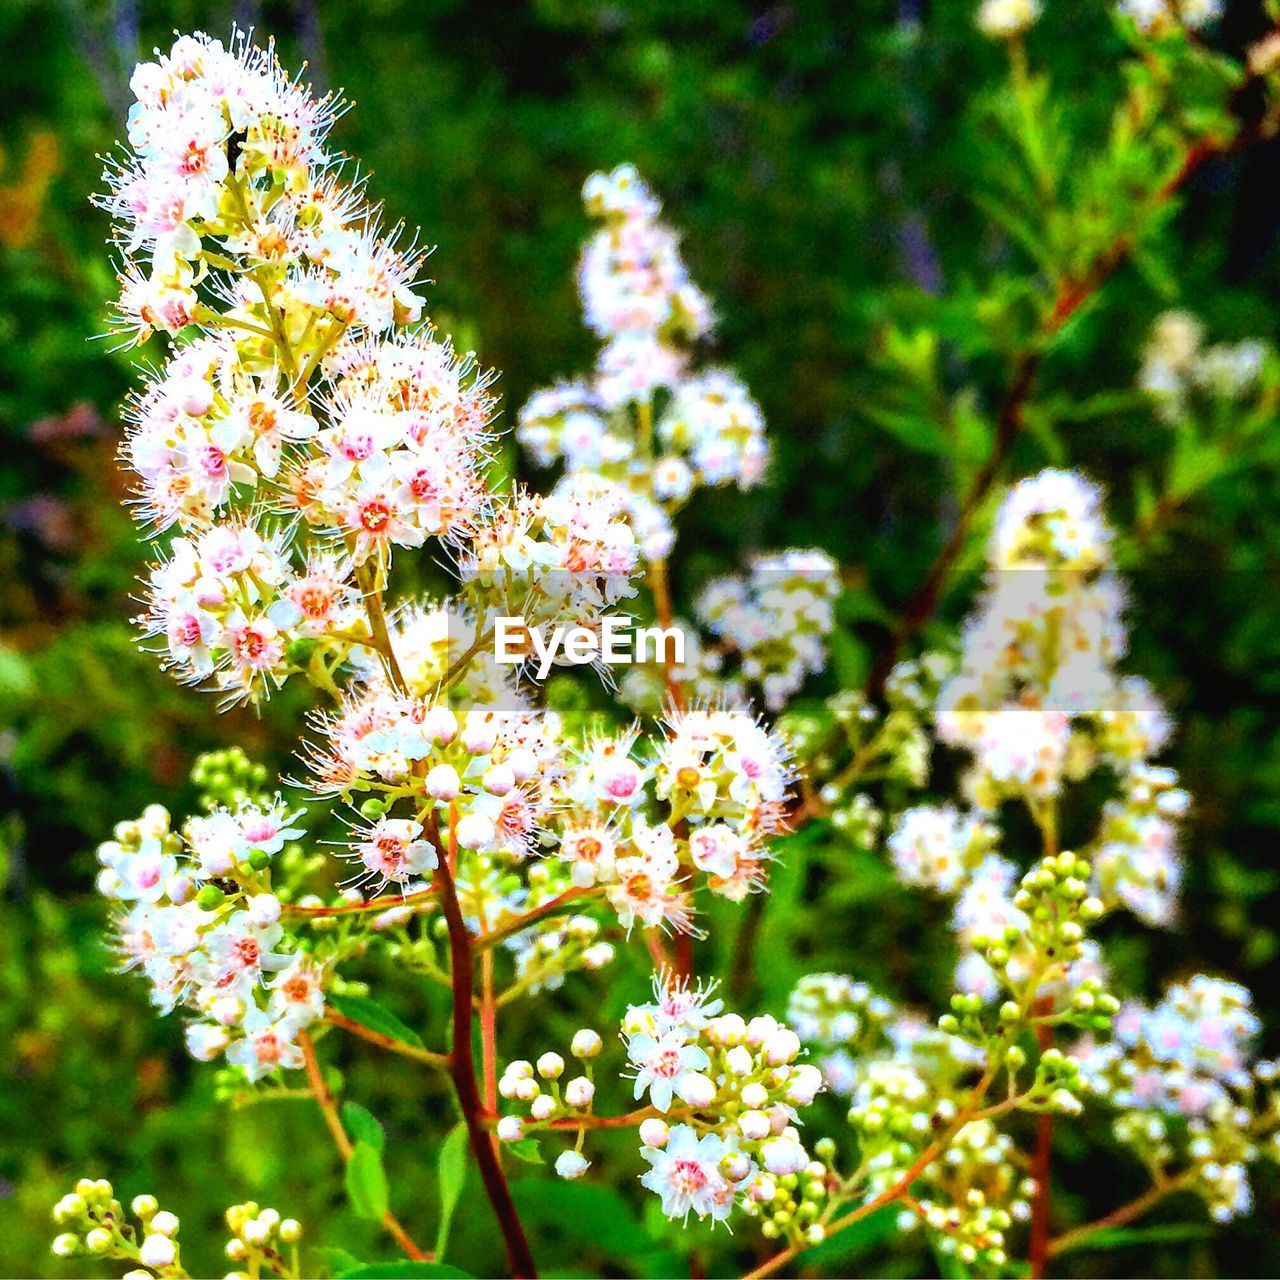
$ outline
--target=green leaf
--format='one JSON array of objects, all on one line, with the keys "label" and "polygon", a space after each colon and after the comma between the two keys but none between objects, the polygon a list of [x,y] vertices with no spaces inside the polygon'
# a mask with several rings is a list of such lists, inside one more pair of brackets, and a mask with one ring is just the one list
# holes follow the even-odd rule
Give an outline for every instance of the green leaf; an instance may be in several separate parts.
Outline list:
[{"label": "green leaf", "polygon": [[545,1160],[541,1152],[540,1145],[535,1137],[527,1137],[513,1142],[502,1143],[502,1150],[507,1153],[525,1162],[533,1164],[545,1164]]},{"label": "green leaf", "polygon": [[471,1280],[473,1274],[453,1266],[438,1262],[398,1260],[384,1263],[370,1263],[339,1273],[335,1280]]},{"label": "green leaf", "polygon": [[468,1136],[465,1123],[460,1122],[447,1135],[439,1151],[438,1168],[440,1207],[440,1216],[434,1253],[438,1258],[444,1255],[448,1240],[453,1215],[463,1187],[467,1164]]},{"label": "green leaf", "polygon": [[512,1182],[511,1191],[522,1220],[548,1234],[579,1245],[585,1245],[612,1257],[626,1258],[652,1251],[661,1245],[644,1230],[627,1201],[616,1191],[597,1184],[528,1178]]},{"label": "green leaf", "polygon": [[329,995],[327,999],[328,1004],[344,1017],[369,1029],[417,1048],[424,1047],[421,1038],[394,1014],[376,1001],[368,997],[352,995]]},{"label": "green leaf", "polygon": [[366,1265],[348,1250],[338,1246],[320,1246],[316,1251],[316,1255],[322,1262],[326,1271],[335,1277],[356,1270]]},{"label": "green leaf", "polygon": [[1077,1243],[1067,1245],[1065,1251],[1121,1248],[1149,1244],[1181,1243],[1209,1238],[1213,1233],[1211,1227],[1198,1223],[1170,1223],[1138,1228],[1120,1228],[1099,1230],[1081,1238]]},{"label": "green leaf", "polygon": [[374,1147],[380,1154],[385,1148],[385,1133],[380,1123],[368,1110],[358,1103],[349,1100],[342,1105],[341,1113],[345,1128],[355,1144],[363,1142]]},{"label": "green leaf", "polygon": [[353,1209],[360,1217],[380,1222],[388,1212],[389,1200],[387,1181],[379,1149],[369,1143],[363,1141],[356,1144],[345,1170],[345,1185]]}]

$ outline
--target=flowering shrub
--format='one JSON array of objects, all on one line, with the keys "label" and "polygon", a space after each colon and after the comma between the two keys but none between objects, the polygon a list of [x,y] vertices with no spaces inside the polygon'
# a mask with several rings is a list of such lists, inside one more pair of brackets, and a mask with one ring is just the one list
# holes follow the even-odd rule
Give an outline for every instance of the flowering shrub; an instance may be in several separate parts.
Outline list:
[{"label": "flowering shrub", "polygon": [[[547,495],[493,483],[491,376],[425,319],[416,246],[390,228],[327,137],[341,104],[315,97],[249,40],[186,36],[134,73],[128,152],[106,175],[122,261],[117,331],[130,344],[164,334],[168,355],[132,401],[122,459],[135,478],[136,515],[156,538],[139,630],[177,676],[262,711],[285,684],[312,686],[314,705],[295,780],[274,781],[239,751],[199,762],[203,811],[180,818],[154,803],[100,846],[98,887],[108,901],[123,967],[140,972],[161,1012],[182,1011],[191,1056],[220,1064],[220,1091],[244,1106],[307,1093],[334,1138],[353,1211],[383,1227],[419,1275],[460,1274],[443,1261],[466,1166],[475,1165],[515,1275],[535,1275],[536,1259],[508,1176],[514,1161],[551,1165],[546,1176],[588,1183],[603,1160],[624,1159],[678,1242],[697,1220],[735,1225],[761,1247],[749,1276],[767,1276],[885,1209],[954,1266],[1000,1274],[1024,1256],[1031,1270],[1187,1190],[1219,1221],[1249,1212],[1251,1167],[1280,1150],[1275,1064],[1258,1059],[1249,991],[1199,973],[1147,1008],[1113,981],[1104,945],[1126,927],[1176,927],[1181,868],[1178,825],[1192,801],[1160,757],[1173,728],[1153,688],[1126,670],[1125,588],[1103,493],[1079,472],[1048,468],[998,493],[996,482],[1047,346],[1125,257],[1202,156],[1239,143],[1224,98],[1245,74],[1188,38],[1204,15],[1125,4],[1116,20],[1134,50],[1132,95],[1117,109],[1117,131],[1143,130],[1148,192],[1135,226],[1102,238],[1088,225],[1059,228],[1051,293],[994,424],[970,424],[988,443],[953,540],[903,614],[880,668],[821,703],[793,701],[827,667],[843,588],[841,568],[821,550],[781,549],[707,585],[681,621],[668,578],[680,513],[699,486],[750,489],[767,478],[764,416],[736,375],[698,363],[713,318],[651,191],[628,165],[585,183],[586,211],[599,221],[578,268],[585,322],[603,342],[591,377],[534,394],[515,430],[535,464],[564,466]],[[810,973],[773,1013],[747,1008],[697,970],[717,927],[749,939],[751,900],[804,845],[790,830],[827,826],[855,848],[879,850],[907,889],[949,899],[956,958],[953,995],[940,1017],[901,1008],[852,974]],[[1175,315],[1158,325],[1139,383],[1180,441],[1138,524],[1166,521],[1258,431],[1225,438],[1214,406],[1243,404],[1277,386],[1274,355],[1261,346],[1203,348],[1195,322]],[[355,1099],[338,1095],[325,1060],[349,1036],[449,1081],[459,1121],[439,1142],[441,1200],[433,1249],[391,1209],[381,1124]],[[598,627],[624,603],[690,642],[624,674],[608,712],[553,705],[527,661],[508,671],[493,656],[497,618]],[[126,1216],[109,1183],[85,1178],[55,1208],[57,1255],[120,1259],[134,1276],[186,1276],[177,1218],[144,1194]],[[1097,1221],[1050,1235],[1053,1125],[1101,1119],[1150,1176],[1150,1188]],[[1012,91],[995,116],[1021,153],[996,216],[1014,224],[1055,180],[1039,147],[1047,83],[1029,76],[1019,39],[1038,6],[983,3],[980,27],[1010,46]],[[502,1012],[572,984],[597,984],[630,951],[651,969],[651,997],[534,1046],[504,1042]],[[961,636],[908,656],[989,497],[996,500],[984,586]],[[227,1210],[234,1275],[300,1275],[299,1223],[250,1202]],[[418,1032],[393,1011],[409,980],[447,990],[449,1017]],[[392,571],[432,553],[454,571],[449,593],[406,596]],[[1193,72],[1203,100],[1162,91]],[[902,334],[886,358],[906,365],[917,360]],[[628,1134],[627,1148],[596,1148],[606,1129]],[[341,1274],[379,1274],[348,1258]]]}]

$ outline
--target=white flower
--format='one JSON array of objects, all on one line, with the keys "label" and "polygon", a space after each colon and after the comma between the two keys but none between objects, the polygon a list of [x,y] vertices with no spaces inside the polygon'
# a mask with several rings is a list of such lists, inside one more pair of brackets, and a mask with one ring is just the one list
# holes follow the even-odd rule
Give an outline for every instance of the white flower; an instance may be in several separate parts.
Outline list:
[{"label": "white flower", "polygon": [[692,1210],[700,1219],[709,1216],[718,1221],[729,1217],[735,1192],[720,1171],[720,1163],[727,1150],[723,1140],[713,1132],[700,1137],[690,1126],[681,1124],[671,1128],[665,1147],[643,1147],[640,1154],[652,1166],[641,1178],[642,1183],[661,1197],[663,1213],[671,1219],[684,1219]]},{"label": "white flower", "polygon": [[647,1089],[653,1106],[663,1113],[669,1110],[674,1096],[686,1079],[707,1067],[710,1061],[705,1051],[695,1044],[688,1044],[680,1032],[669,1032],[657,1037],[642,1033],[631,1036],[627,1042],[628,1059],[636,1069],[634,1096],[638,1100]]}]

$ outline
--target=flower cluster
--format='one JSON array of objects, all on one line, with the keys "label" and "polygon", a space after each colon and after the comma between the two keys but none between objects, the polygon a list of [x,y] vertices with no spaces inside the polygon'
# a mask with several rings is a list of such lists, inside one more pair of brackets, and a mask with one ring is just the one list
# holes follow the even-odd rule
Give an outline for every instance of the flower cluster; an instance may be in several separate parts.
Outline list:
[{"label": "flower cluster", "polygon": [[392,551],[438,539],[450,552],[477,617],[538,604],[540,614],[585,621],[629,594],[639,552],[623,505],[572,489],[549,499],[488,493],[483,474],[488,455],[489,376],[421,321],[422,301],[410,288],[421,255],[399,251],[358,184],[343,184],[339,159],[323,148],[337,103],[316,101],[284,75],[272,56],[238,37],[231,46],[196,35],[135,73],[130,153],[106,175],[125,266],[121,304],[139,338],[158,327],[172,337],[170,357],[132,402],[122,458],[138,477],[138,513],[157,529],[181,532],[151,574],[144,624],[183,679],[211,681],[232,698],[256,701],[298,671],[330,692],[339,673],[358,678],[385,643],[362,617],[364,597],[383,584]]},{"label": "flower cluster", "polygon": [[1116,673],[1127,642],[1121,616],[1123,592],[1110,567],[1110,536],[1101,516],[1098,489],[1074,473],[1049,470],[1014,486],[1002,505],[991,541],[986,595],[965,629],[960,669],[946,681],[939,696],[938,737],[973,754],[975,765],[968,787],[976,803],[988,809],[1006,798],[1020,798],[1035,808],[1055,799],[1068,775],[1080,777],[1101,761],[1122,772],[1160,752],[1168,738],[1168,720],[1145,682]]},{"label": "flower cluster", "polygon": [[1168,0],[1120,0],[1119,11],[1130,17],[1143,32],[1158,35],[1181,28],[1199,32],[1218,19],[1222,12],[1221,0],[1177,0],[1176,4]]},{"label": "flower cluster", "polygon": [[778,828],[791,779],[786,750],[781,740],[740,709],[690,707],[670,713],[665,735],[648,760],[635,756],[635,731],[589,739],[567,771],[559,791],[562,798],[551,826],[555,853],[577,890],[601,890],[624,926],[664,927],[687,933],[693,929],[691,893],[700,884],[716,895],[737,901],[765,884],[769,855],[765,841]]},{"label": "flower cluster", "polygon": [[1193,316],[1180,310],[1163,313],[1156,321],[1143,355],[1138,384],[1154,398],[1159,415],[1172,425],[1181,423],[1212,401],[1238,402],[1257,387],[1269,357],[1269,348],[1259,340],[1204,345],[1202,324]]},{"label": "flower cluster", "polygon": [[839,592],[838,568],[828,555],[818,550],[790,550],[754,558],[746,577],[728,577],[715,580],[706,586],[695,604],[695,612],[717,644],[717,669],[731,656],[739,663],[738,677],[726,679],[728,688],[742,697],[750,687],[759,689],[768,709],[778,711],[800,687],[808,675],[821,672],[826,666],[826,640],[834,626],[834,601]]},{"label": "flower cluster", "polygon": [[735,1204],[769,1205],[777,1196],[778,1180],[807,1172],[811,1162],[796,1128],[797,1108],[808,1106],[823,1085],[819,1068],[798,1061],[802,1045],[796,1033],[767,1015],[746,1021],[736,1014],[725,1014],[710,990],[655,978],[655,1004],[630,1007],[621,1024],[637,1100],[647,1096],[656,1115],[640,1124],[641,1155],[650,1166],[641,1181],[660,1198],[666,1216],[684,1219],[690,1212],[719,1221],[727,1219]]},{"label": "flower cluster", "polygon": [[[54,1254],[64,1259],[83,1254],[98,1260],[118,1260],[137,1264],[126,1273],[123,1280],[148,1280],[186,1277],[178,1236],[181,1224],[176,1214],[160,1208],[154,1195],[136,1195],[129,1206],[136,1225],[130,1222],[109,1181],[84,1178],[54,1206],[53,1220],[62,1230],[52,1244]],[[269,1273],[291,1280],[300,1275],[296,1246],[302,1235],[301,1225],[294,1219],[282,1219],[278,1212],[251,1202],[228,1209],[225,1217],[233,1235],[226,1248],[226,1256],[240,1267],[229,1274],[229,1280]]]},{"label": "flower cluster", "polygon": [[582,1177],[591,1164],[582,1154],[586,1128],[593,1114],[596,1087],[593,1077],[592,1061],[602,1052],[603,1040],[592,1028],[581,1028],[573,1035],[570,1047],[571,1056],[581,1064],[580,1072],[565,1081],[566,1061],[559,1053],[545,1052],[534,1063],[521,1059],[509,1063],[498,1082],[498,1092],[504,1099],[529,1106],[527,1116],[509,1112],[498,1121],[496,1132],[502,1142],[520,1142],[531,1133],[543,1130],[565,1130],[576,1134],[576,1145],[559,1153],[555,1162],[556,1173],[567,1181]]},{"label": "flower cluster", "polygon": [[962,814],[953,806],[922,805],[902,812],[887,843],[896,875],[904,884],[931,889],[942,894],[956,893],[968,873],[977,871],[996,840],[996,830],[978,814]]},{"label": "flower cluster", "polygon": [[1113,1125],[1116,1137],[1164,1180],[1189,1187],[1205,1200],[1215,1220],[1225,1221],[1249,1211],[1253,1203],[1248,1167],[1263,1154],[1277,1155],[1275,1136],[1280,1121],[1272,1086],[1278,1074],[1274,1063],[1254,1060],[1253,1044],[1261,1025],[1252,1008],[1252,993],[1238,984],[1197,974],[1185,984],[1173,985],[1155,1007],[1128,1002],[1114,1018],[1114,1038],[1108,1043],[1082,1042],[1077,1049],[1081,1075],[1088,1089],[1116,1110]]},{"label": "flower cluster", "polygon": [[626,512],[642,556],[651,562],[665,559],[675,541],[670,519],[699,485],[752,487],[761,479],[768,453],[762,413],[740,381],[726,369],[695,373],[689,369],[689,342],[710,333],[712,318],[708,302],[689,279],[674,233],[659,220],[659,203],[631,166],[625,164],[609,174],[593,174],[583,189],[587,208],[602,224],[585,249],[579,271],[579,287],[588,326],[604,341],[592,379],[536,392],[521,411],[515,433],[536,464],[547,467],[563,459],[566,472],[555,493],[581,491],[585,483],[597,502],[607,499]]},{"label": "flower cluster", "polygon": [[194,1057],[208,1061],[222,1053],[252,1081],[281,1068],[294,1070],[303,1064],[297,1036],[323,1013],[326,972],[304,952],[287,953],[281,901],[269,888],[270,861],[303,830],[290,825],[297,817],[278,802],[268,808],[250,802],[189,819],[180,833],[172,830],[168,811],[151,805],[139,821],[119,824],[114,839],[99,847],[99,889],[118,906],[118,944],[124,969],[140,969],[152,986],[152,1001],[167,1013],[181,1004],[199,1016],[187,1029],[187,1046]]}]

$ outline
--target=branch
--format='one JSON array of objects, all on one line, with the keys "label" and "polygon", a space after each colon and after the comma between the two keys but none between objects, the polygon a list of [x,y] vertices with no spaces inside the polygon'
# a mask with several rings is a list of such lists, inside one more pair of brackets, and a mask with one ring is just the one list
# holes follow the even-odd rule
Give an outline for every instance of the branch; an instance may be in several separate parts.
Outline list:
[{"label": "branch", "polygon": [[532,909],[514,917],[502,924],[477,936],[471,943],[472,950],[477,953],[486,951],[510,937],[521,932],[540,920],[555,914],[585,898],[595,896],[596,889],[574,888],[564,892]]},{"label": "branch", "polygon": [[283,913],[313,918],[326,918],[373,912],[380,912],[397,907],[425,903],[436,895],[436,888],[432,887],[410,894],[370,899],[352,903],[332,906],[311,907],[295,904],[284,904]]},{"label": "branch", "polygon": [[435,871],[449,936],[453,992],[453,1044],[451,1072],[471,1145],[490,1201],[507,1245],[513,1275],[521,1280],[537,1276],[533,1259],[492,1139],[484,1126],[485,1108],[477,1086],[472,1043],[473,981],[472,943],[462,915],[451,868],[456,861],[456,805],[450,811],[448,858],[442,856]]},{"label": "branch", "polygon": [[[303,1054],[305,1068],[312,1094],[320,1108],[335,1145],[345,1164],[353,1155],[353,1146],[341,1122],[333,1096],[325,1081],[316,1056],[313,1042],[306,1031],[299,1031],[298,1042]],[[384,1227],[407,1256],[414,1261],[433,1261],[433,1255],[417,1246],[406,1230],[389,1209],[381,1220]]]},{"label": "branch", "polygon": [[[1080,279],[1059,281],[1055,302],[1040,326],[1031,347],[1015,357],[1010,381],[1000,406],[991,451],[978,472],[961,507],[954,530],[904,608],[889,643],[873,665],[865,688],[869,696],[879,696],[900,652],[918,635],[937,609],[947,579],[964,548],[978,513],[996,483],[1022,430],[1026,408],[1046,352],[1066,324],[1132,254],[1137,237],[1132,232],[1118,237]],[[1177,194],[1210,158],[1249,141],[1256,130],[1242,128],[1225,144],[1203,139],[1189,147],[1178,170],[1157,191],[1146,210],[1148,214]]]},{"label": "branch", "polygon": [[[824,1239],[828,1239],[888,1204],[905,1196],[916,1179],[947,1147],[959,1131],[967,1125],[977,1113],[981,1102],[997,1073],[997,1062],[992,1060],[976,1084],[965,1105],[945,1131],[936,1141],[926,1148],[912,1165],[895,1183],[840,1220],[827,1226]],[[759,1280],[772,1274],[809,1247],[806,1243],[796,1243],[768,1259],[753,1270],[743,1275],[740,1280]]]},{"label": "branch", "polygon": [[1094,1222],[1074,1229],[1048,1242],[1047,1253],[1049,1257],[1055,1257],[1062,1253],[1080,1246],[1090,1236],[1097,1232],[1123,1226],[1144,1215],[1162,1199],[1186,1186],[1197,1171],[1193,1168],[1171,1179],[1164,1179],[1157,1182],[1146,1192]]},{"label": "branch", "polygon": [[430,1066],[447,1070],[451,1065],[451,1055],[433,1052],[377,1031],[345,1017],[331,1009],[326,1009],[325,1016],[326,1022],[385,1050],[423,1063]]}]

